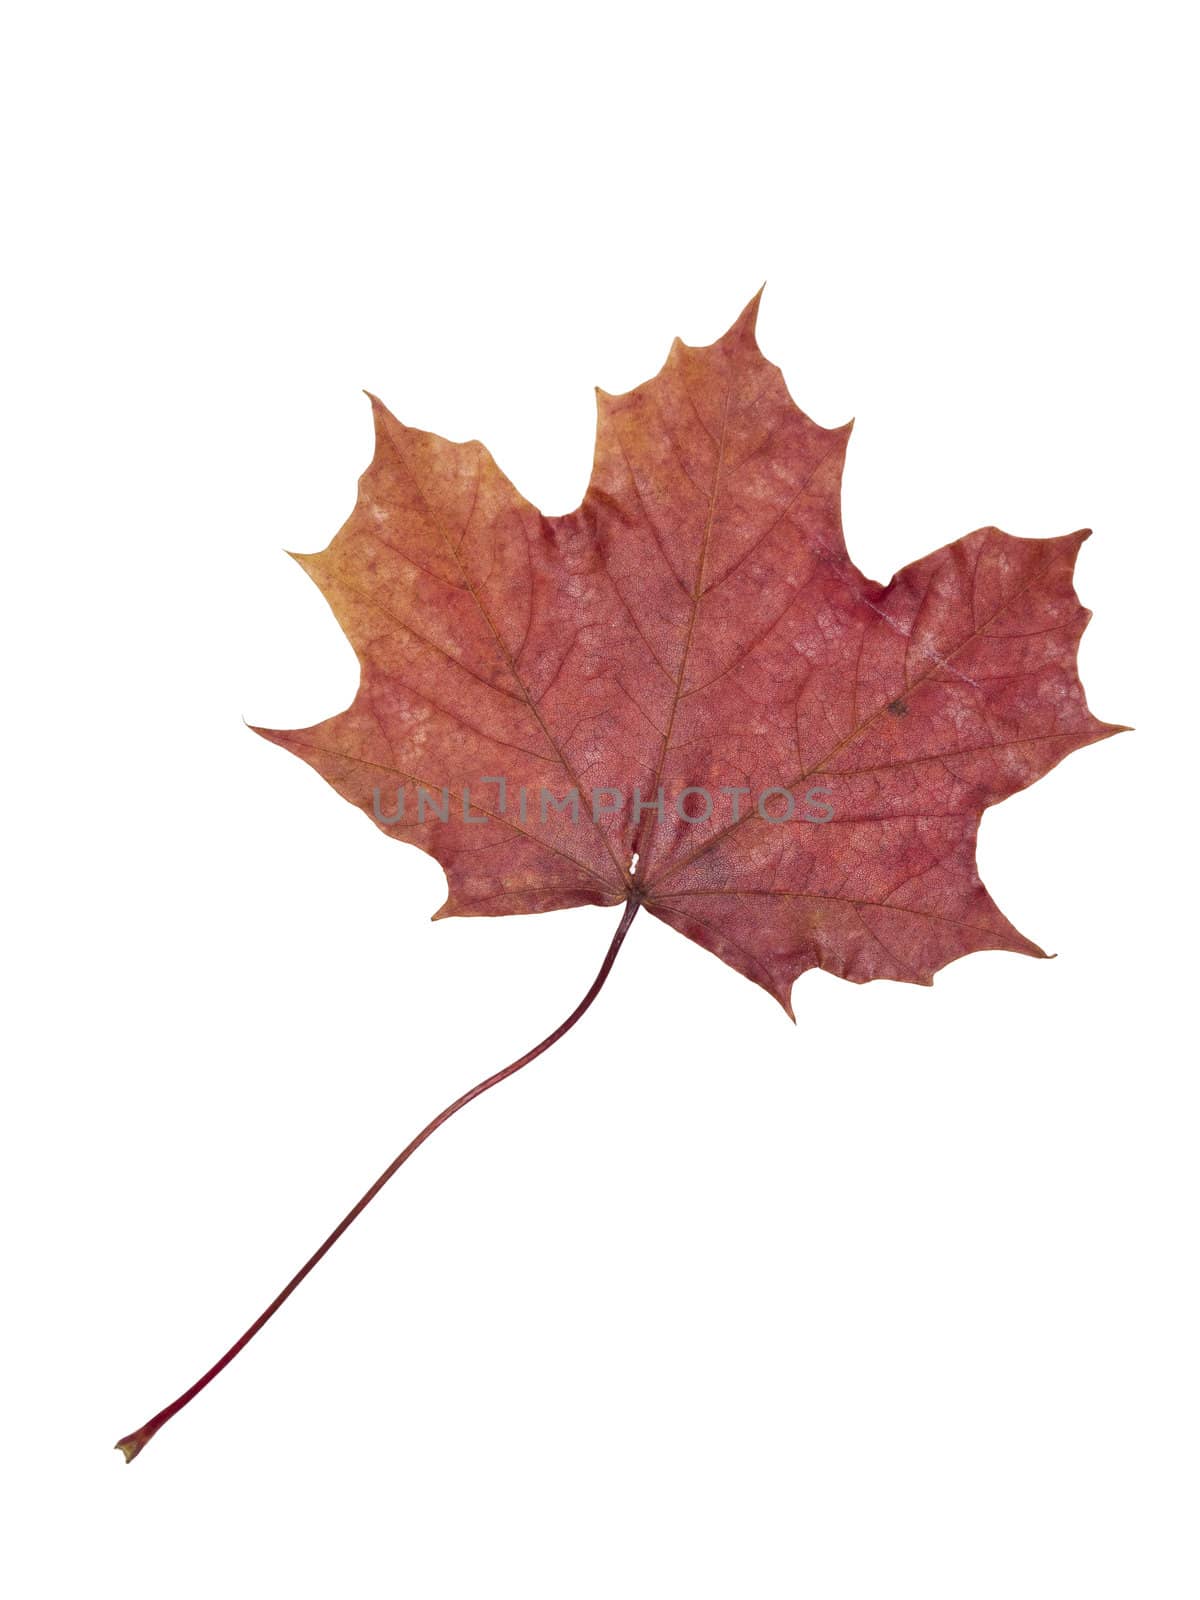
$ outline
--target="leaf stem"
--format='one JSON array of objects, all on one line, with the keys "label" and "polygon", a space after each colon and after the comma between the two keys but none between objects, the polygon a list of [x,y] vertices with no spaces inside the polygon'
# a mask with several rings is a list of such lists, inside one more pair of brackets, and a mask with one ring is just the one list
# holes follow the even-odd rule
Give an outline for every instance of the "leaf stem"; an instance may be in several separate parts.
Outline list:
[{"label": "leaf stem", "polygon": [[571,1014],[548,1036],[517,1060],[478,1083],[445,1108],[416,1135],[370,1187],[264,1311],[212,1367],[176,1399],[133,1432],[119,1440],[115,1447],[123,1452],[127,1464],[135,1458],[155,1434],[218,1376],[274,1315],[330,1249],[405,1162],[439,1128],[466,1105],[537,1058],[566,1034],[589,1009],[605,982],[643,897],[636,891],[626,900],[624,913],[591,987]]}]

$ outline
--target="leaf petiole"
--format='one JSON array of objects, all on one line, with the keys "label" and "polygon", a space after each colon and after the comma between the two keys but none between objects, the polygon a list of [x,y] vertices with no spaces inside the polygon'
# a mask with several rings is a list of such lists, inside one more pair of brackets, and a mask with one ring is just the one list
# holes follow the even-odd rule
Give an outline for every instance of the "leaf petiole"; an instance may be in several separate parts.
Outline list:
[{"label": "leaf petiole", "polygon": [[545,1052],[576,1024],[596,999],[607,978],[643,896],[635,890],[627,899],[621,920],[595,978],[582,1000],[567,1018],[541,1042],[517,1060],[478,1083],[445,1108],[417,1134],[370,1187],[264,1311],[212,1367],[175,1400],[117,1443],[128,1464],[136,1457],[155,1434],[218,1376],[272,1317],[353,1222],[415,1151],[441,1126],[474,1099],[511,1076]]}]

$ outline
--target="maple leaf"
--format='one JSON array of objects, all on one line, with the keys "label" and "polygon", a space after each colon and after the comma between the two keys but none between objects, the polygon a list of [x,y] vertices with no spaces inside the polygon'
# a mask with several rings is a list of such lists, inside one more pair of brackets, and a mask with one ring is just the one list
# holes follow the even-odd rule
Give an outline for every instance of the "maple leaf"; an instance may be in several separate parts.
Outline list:
[{"label": "maple leaf", "polygon": [[257,730],[303,758],[391,835],[421,846],[444,866],[451,892],[437,915],[499,915],[639,899],[646,909],[766,988],[789,1010],[793,979],[814,965],[856,983],[881,977],[928,984],[937,969],[967,952],[993,948],[1042,955],[999,911],[975,871],[975,838],[982,810],[1034,781],[1071,751],[1121,730],[1090,715],[1075,665],[1077,642],[1089,616],[1072,589],[1072,565],[1085,534],[1024,540],[984,527],[902,570],[885,587],[864,578],[847,556],[839,517],[840,481],[850,426],[827,431],[802,413],[754,340],[757,295],[723,338],[702,349],[675,342],[659,375],[623,396],[598,393],[599,424],[591,482],[577,512],[546,518],[523,498],[480,442],[457,444],[403,425],[374,399],[376,447],[352,516],[323,553],[295,557],[324,593],[361,661],[360,689],[348,710],[304,731]]},{"label": "maple leaf", "polygon": [[377,445],[351,517],[322,554],[295,557],[322,589],[360,659],[361,685],[346,711],[303,731],[255,730],[304,759],[389,834],[424,848],[444,866],[450,893],[437,916],[531,914],[591,903],[625,908],[594,982],[572,1014],[532,1050],[458,1097],[409,1143],[249,1329],[197,1382],[118,1445],[128,1461],[236,1357],[413,1152],[453,1114],[545,1052],[594,1002],[641,906],[767,989],[789,1012],[792,981],[813,966],[859,983],[879,977],[928,984],[941,966],[975,949],[1043,953],[1004,918],[977,876],[974,845],[982,810],[1036,780],[1072,750],[1123,730],[1090,715],[1076,669],[1077,642],[1089,618],[1072,588],[1073,564],[1086,533],[1026,540],[984,527],[903,569],[885,586],[867,580],[848,559],[840,524],[840,481],[850,426],[826,431],[802,413],[754,340],[757,295],[723,338],[702,349],[675,342],[658,376],[620,397],[598,392],[599,425],[591,481],[578,511],[547,518],[523,498],[479,442],[459,444],[404,426],[373,398]]}]

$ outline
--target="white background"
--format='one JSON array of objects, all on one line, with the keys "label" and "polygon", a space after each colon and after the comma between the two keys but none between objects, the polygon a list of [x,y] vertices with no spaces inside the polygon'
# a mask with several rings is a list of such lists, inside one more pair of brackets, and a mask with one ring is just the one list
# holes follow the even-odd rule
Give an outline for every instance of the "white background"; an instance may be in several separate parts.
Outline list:
[{"label": "white background", "polygon": [[[1194,842],[1195,284],[1190,49],[1173,6],[164,6],[42,7],[12,23],[6,73],[5,614],[8,1051],[4,1132],[4,1569],[19,1596],[402,1596],[448,1600],[1193,1598],[1197,1592],[1197,1112],[1187,863]],[[523,492],[550,513],[579,503],[592,455],[593,383],[620,392],[658,370],[672,336],[712,341],[767,278],[758,336],[801,405],[826,426],[856,415],[844,504],[851,555],[875,578],[986,522],[1032,537],[1093,525],[1077,584],[1095,616],[1080,653],[1092,710],[1138,731],[1083,751],[984,819],[980,869],[1004,911],[1059,960],[975,955],[922,988],[802,978],[795,1029],[758,989],[648,916],[638,920],[602,1000],[568,1041],[454,1121],[407,1168],[244,1356],[128,1468],[110,1447],[219,1355],[413,1131],[463,1088],[531,1045],[575,1005],[609,941],[615,912],[429,924],[444,887],[435,862],[385,839],[308,769],[242,725],[305,726],[348,703],[354,659],[315,588],[280,551],[322,548],[347,514],[371,445],[365,386],[408,422],[486,443]]]}]

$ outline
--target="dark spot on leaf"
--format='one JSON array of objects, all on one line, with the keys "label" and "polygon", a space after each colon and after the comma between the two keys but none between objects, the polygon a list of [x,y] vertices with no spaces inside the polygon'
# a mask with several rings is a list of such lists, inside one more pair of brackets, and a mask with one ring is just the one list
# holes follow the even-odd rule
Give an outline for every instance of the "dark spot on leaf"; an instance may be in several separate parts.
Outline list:
[{"label": "dark spot on leaf", "polygon": [[888,704],[887,709],[890,714],[897,717],[907,716],[909,708],[906,702],[902,698],[898,698]]}]

